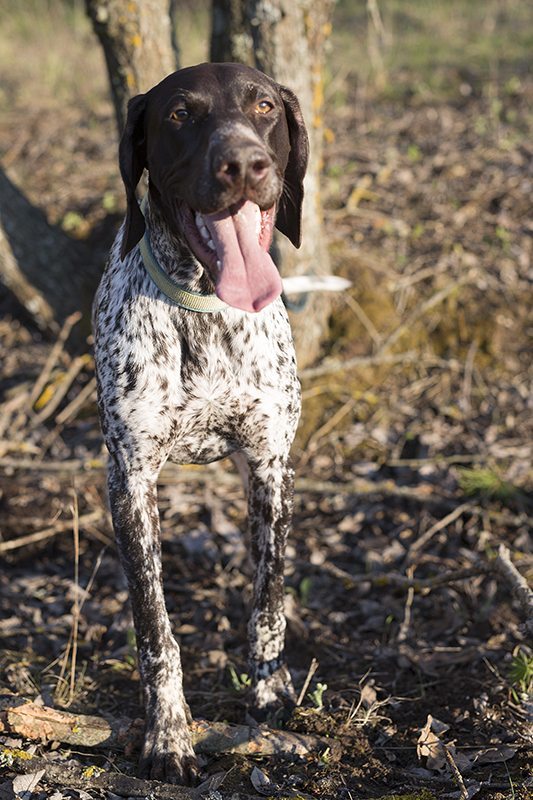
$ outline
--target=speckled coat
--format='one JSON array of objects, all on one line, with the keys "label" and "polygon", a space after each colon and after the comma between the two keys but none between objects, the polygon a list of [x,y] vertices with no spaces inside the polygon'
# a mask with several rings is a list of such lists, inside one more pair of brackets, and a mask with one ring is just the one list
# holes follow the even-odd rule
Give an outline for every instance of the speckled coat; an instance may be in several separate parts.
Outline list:
[{"label": "speckled coat", "polygon": [[[118,548],[129,584],[146,705],[146,734],[141,763],[152,777],[167,780],[193,780],[196,767],[187,724],[188,708],[183,695],[179,648],[172,634],[164,600],[162,584],[156,482],[160,469],[167,459],[180,463],[207,463],[239,451],[245,455],[249,468],[249,522],[255,571],[253,601],[249,625],[250,668],[255,706],[264,710],[284,696],[294,696],[290,676],[284,662],[283,559],[292,506],[292,471],[289,465],[289,452],[299,417],[300,398],[291,330],[281,298],[255,314],[231,308],[215,313],[199,313],[181,309],[159,291],[144,268],[138,245],[121,262],[122,229],[116,240],[94,304],[94,328],[100,414],[103,433],[110,454],[109,495]],[[170,230],[152,203],[147,220],[152,248],[160,264],[176,281],[196,291],[213,291],[209,278],[186,244]]]}]

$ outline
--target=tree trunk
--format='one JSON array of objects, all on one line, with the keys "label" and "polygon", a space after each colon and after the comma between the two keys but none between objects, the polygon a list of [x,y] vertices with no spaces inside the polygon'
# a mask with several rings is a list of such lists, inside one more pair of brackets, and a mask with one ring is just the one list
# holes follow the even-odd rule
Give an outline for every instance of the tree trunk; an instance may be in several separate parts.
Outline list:
[{"label": "tree trunk", "polygon": [[[320,176],[322,161],[323,122],[322,118],[324,45],[331,29],[330,20],[335,0],[249,0],[213,0],[213,23],[211,43],[211,61],[235,61],[254,66],[293,90],[299,98],[310,136],[311,156],[305,183],[302,247],[297,252],[282,235],[277,235],[275,243],[283,275],[311,274],[329,274],[330,267],[323,226],[323,218],[320,197]],[[300,367],[305,366],[317,357],[329,314],[329,304],[324,294],[303,295],[301,305],[297,304],[291,317]]]},{"label": "tree trunk", "polygon": [[119,133],[123,130],[126,117],[127,103],[132,96],[146,91],[177,69],[177,43],[171,28],[171,18],[176,12],[176,0],[86,0],[87,11],[104,51],[107,66]]},{"label": "tree trunk", "polygon": [[[0,280],[12,292],[42,330],[56,332],[63,321],[74,309],[83,311],[83,321],[74,331],[72,344],[75,348],[90,331],[90,305],[103,267],[83,243],[73,241],[60,230],[49,225],[44,214],[30,203],[5,174],[0,169]],[[135,94],[149,89],[177,67],[176,41],[171,32],[170,14],[176,11],[177,0],[86,0],[87,10],[104,50],[119,133],[124,125],[128,100]]]},{"label": "tree trunk", "polygon": [[[284,274],[329,274],[329,262],[323,230],[319,188],[322,142],[322,76],[323,46],[329,32],[329,20],[334,0],[270,0],[213,0],[212,60],[235,60],[255,66],[292,88],[299,97],[311,139],[311,159],[305,183],[306,197],[303,212],[303,246],[297,252],[283,236],[277,236],[275,243]],[[73,242],[63,232],[48,225],[44,215],[30,204],[5,175],[0,174],[0,276],[42,328],[54,330],[76,307],[87,313],[100,271],[82,243]],[[147,90],[177,68],[177,44],[172,32],[171,16],[175,14],[179,0],[86,0],[87,11],[104,50],[119,132],[123,128],[128,100],[134,95]],[[302,296],[301,313],[295,312],[292,319],[300,367],[316,359],[330,309],[325,294],[307,294]]]},{"label": "tree trunk", "polygon": [[73,241],[60,230],[49,225],[43,212],[31,204],[10,179],[4,171],[0,169],[0,275],[3,283],[17,298],[42,330],[55,333],[68,315],[77,309],[85,312],[86,324],[75,333],[87,335],[89,331],[89,311],[93,293],[101,271],[96,268],[94,262],[83,243]]}]

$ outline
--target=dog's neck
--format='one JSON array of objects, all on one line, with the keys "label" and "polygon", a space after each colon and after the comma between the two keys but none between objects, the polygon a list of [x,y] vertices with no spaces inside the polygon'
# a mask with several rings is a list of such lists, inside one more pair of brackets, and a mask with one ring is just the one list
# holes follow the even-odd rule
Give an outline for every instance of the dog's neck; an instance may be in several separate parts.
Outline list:
[{"label": "dog's neck", "polygon": [[184,233],[174,225],[169,225],[162,212],[149,196],[145,211],[145,218],[152,251],[161,268],[180,286],[194,292],[199,292],[203,294],[210,294],[214,292],[214,285],[206,269],[192,252],[186,240]]}]

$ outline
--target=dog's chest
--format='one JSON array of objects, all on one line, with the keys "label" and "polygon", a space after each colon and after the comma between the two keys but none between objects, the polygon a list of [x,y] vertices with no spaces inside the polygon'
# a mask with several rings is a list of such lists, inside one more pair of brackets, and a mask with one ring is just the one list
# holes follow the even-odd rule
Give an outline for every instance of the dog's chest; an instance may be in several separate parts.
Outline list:
[{"label": "dog's chest", "polygon": [[104,278],[95,307],[95,327],[101,411],[108,447],[112,447],[112,437],[130,450],[128,458],[149,457],[154,447],[164,450],[171,459],[183,463],[203,463],[218,459],[243,447],[253,452],[283,450],[292,439],[299,415],[299,391],[292,338],[286,313],[280,299],[258,314],[248,314],[232,309],[213,314],[188,312],[162,299],[141,273],[141,285],[115,283],[112,268]]},{"label": "dog's chest", "polygon": [[169,376],[169,405],[174,408],[174,428],[171,458],[177,461],[201,463],[217,459],[243,447],[256,451],[262,449],[271,450],[275,443],[292,437],[299,413],[299,388],[296,376],[292,341],[287,335],[288,329],[283,323],[283,309],[279,315],[268,311],[269,320],[249,319],[249,315],[234,315],[243,319],[241,324],[230,319],[214,321],[203,317],[195,321],[196,334],[180,337],[180,371],[175,380]]}]

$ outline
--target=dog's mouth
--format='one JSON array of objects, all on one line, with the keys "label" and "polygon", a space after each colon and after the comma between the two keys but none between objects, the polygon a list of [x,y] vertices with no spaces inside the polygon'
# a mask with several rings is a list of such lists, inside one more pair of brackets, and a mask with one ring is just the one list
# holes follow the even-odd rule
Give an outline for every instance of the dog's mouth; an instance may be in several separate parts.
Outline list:
[{"label": "dog's mouth", "polygon": [[282,284],[280,275],[268,252],[272,241],[275,219],[275,206],[263,211],[252,201],[244,199],[215,214],[202,214],[187,207],[182,207],[182,218],[184,230],[188,243],[196,257],[204,264],[213,280],[217,296],[229,305],[248,312],[258,312],[281,294]]}]

